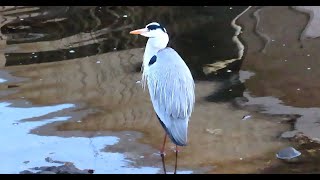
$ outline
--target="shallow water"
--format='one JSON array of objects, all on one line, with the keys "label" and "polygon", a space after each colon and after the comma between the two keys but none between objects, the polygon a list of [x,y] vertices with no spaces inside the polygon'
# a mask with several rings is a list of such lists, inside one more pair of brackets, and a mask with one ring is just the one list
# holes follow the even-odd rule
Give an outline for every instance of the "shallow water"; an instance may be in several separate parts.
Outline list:
[{"label": "shallow water", "polygon": [[[151,105],[148,92],[143,90],[137,82],[141,77],[140,69],[146,38],[129,35],[130,30],[139,28],[152,21],[157,21],[165,26],[170,36],[170,46],[176,49],[189,66],[196,82],[196,105],[189,126],[189,145],[180,150],[178,173],[242,173],[307,172],[300,164],[312,166],[317,163],[313,156],[304,155],[304,146],[297,140],[291,137],[301,133],[314,141],[318,138],[316,122],[318,117],[317,84],[311,79],[317,77],[317,47],[318,39],[313,39],[316,35],[306,12],[298,11],[304,7],[293,8],[283,7],[115,7],[84,7],[1,7],[0,12],[1,31],[0,38],[0,94],[1,136],[0,141],[4,145],[0,150],[0,154],[4,157],[0,167],[0,173],[15,173],[41,166],[56,166],[60,163],[47,162],[48,157],[58,162],[70,162],[80,169],[93,169],[97,173],[163,173],[159,152],[164,132],[157,119]],[[288,146],[300,147],[304,160],[295,168],[275,158],[276,152]],[[168,142],[166,149],[166,165],[169,172],[173,172],[175,155],[173,144]],[[245,115],[250,115],[249,120],[241,120]],[[187,11],[190,17],[185,19]],[[274,18],[278,13],[281,18]],[[312,101],[307,97],[313,97]]]}]

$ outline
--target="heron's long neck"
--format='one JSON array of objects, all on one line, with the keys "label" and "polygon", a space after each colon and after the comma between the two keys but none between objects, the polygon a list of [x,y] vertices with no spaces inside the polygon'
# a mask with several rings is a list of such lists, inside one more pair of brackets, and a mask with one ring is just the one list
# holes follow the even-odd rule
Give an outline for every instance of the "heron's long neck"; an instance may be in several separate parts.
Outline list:
[{"label": "heron's long neck", "polygon": [[142,70],[143,70],[142,77],[142,86],[145,87],[147,75],[148,70],[149,66],[148,65],[151,58],[155,55],[156,55],[159,50],[166,48],[166,47],[168,43],[169,39],[167,34],[163,34],[163,37],[151,38],[148,39],[145,49],[145,53],[144,51]]},{"label": "heron's long neck", "polygon": [[159,50],[164,48],[167,46],[165,45],[159,46],[156,38],[149,38],[147,42],[144,54],[143,61],[143,66],[146,67],[147,67],[150,60]]}]

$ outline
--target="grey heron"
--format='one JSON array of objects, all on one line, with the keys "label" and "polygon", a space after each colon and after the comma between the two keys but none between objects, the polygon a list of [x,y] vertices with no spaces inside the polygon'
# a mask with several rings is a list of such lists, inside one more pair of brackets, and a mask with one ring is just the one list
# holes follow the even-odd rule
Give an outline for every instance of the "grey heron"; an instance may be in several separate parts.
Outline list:
[{"label": "grey heron", "polygon": [[174,174],[175,172],[176,174],[178,153],[178,146],[186,146],[187,144],[188,125],[195,102],[195,91],[194,93],[195,85],[191,72],[185,62],[175,50],[167,46],[169,39],[166,29],[157,22],[148,23],[144,28],[131,31],[130,34],[139,34],[148,38],[143,57],[142,71],[142,78],[141,82],[143,87],[147,84],[153,107],[160,122],[166,133],[165,134],[164,141],[160,152],[163,162],[165,172],[166,172],[164,162],[164,151],[167,135],[176,146],[176,157]]}]

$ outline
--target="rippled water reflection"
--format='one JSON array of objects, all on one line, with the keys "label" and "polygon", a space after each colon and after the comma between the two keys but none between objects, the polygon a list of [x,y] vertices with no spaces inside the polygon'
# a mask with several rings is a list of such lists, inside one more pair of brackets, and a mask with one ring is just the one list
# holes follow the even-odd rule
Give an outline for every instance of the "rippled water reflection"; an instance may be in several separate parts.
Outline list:
[{"label": "rippled water reflection", "polygon": [[[40,107],[22,108],[10,107],[11,104],[7,103],[0,103],[1,113],[1,132],[6,136],[1,136],[0,140],[4,145],[0,150],[0,154],[5,155],[2,159],[2,164],[6,164],[0,169],[0,173],[18,173],[26,169],[36,167],[43,166],[58,165],[53,162],[47,162],[45,158],[57,159],[63,162],[73,162],[78,167],[82,169],[94,169],[96,173],[102,173],[106,172],[115,173],[156,173],[159,168],[143,167],[134,168],[126,167],[128,162],[125,159],[124,155],[120,153],[99,153],[99,150],[107,146],[113,145],[119,142],[119,138],[112,136],[106,136],[90,138],[76,137],[67,138],[50,136],[52,137],[34,135],[29,133],[30,130],[45,124],[67,120],[71,117],[57,117],[50,119],[43,118],[41,121],[21,122],[22,120],[41,116],[65,109],[75,107],[71,104],[65,104],[53,106]],[[106,166],[111,161],[113,166]],[[93,153],[92,150],[98,151],[98,154]]]},{"label": "rippled water reflection", "polygon": [[[169,45],[177,50],[185,60],[196,80],[196,106],[190,122],[189,137],[189,146],[183,148],[179,158],[179,173],[254,173],[276,171],[274,167],[288,167],[276,159],[275,153],[290,144],[299,145],[296,141],[289,141],[280,137],[291,137],[302,132],[311,137],[317,137],[317,129],[314,125],[318,113],[315,89],[317,85],[310,79],[317,77],[317,51],[318,41],[313,39],[317,34],[311,29],[316,27],[306,14],[311,11],[306,7],[188,7],[140,7],[136,6],[102,7],[89,6],[75,7],[44,7],[2,6],[0,10],[0,67],[0,89],[1,141],[5,146],[0,151],[5,156],[3,163],[8,165],[0,168],[0,173],[15,173],[41,166],[56,166],[60,164],[45,161],[48,157],[57,161],[74,163],[78,169],[94,169],[96,173],[162,173],[162,164],[158,152],[163,136],[163,130],[157,121],[148,96],[136,82],[141,78],[140,68],[146,38],[129,35],[129,31],[140,27],[152,21],[157,21],[164,25],[169,33],[170,39]],[[174,161],[173,144],[168,144],[166,162],[168,170],[173,169]],[[292,114],[299,115],[294,128],[288,122],[292,121]],[[310,93],[314,97],[312,102],[308,98]],[[243,117],[249,115],[250,119],[242,121]]]}]

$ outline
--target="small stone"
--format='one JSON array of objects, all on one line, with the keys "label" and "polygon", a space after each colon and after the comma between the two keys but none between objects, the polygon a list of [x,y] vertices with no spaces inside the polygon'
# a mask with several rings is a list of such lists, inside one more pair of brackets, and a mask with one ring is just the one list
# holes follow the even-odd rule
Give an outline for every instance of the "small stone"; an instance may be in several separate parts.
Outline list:
[{"label": "small stone", "polygon": [[276,157],[280,159],[289,160],[297,157],[301,155],[301,152],[298,151],[292,147],[289,147],[285,148],[279,151],[276,155]]},{"label": "small stone", "polygon": [[288,131],[281,134],[282,139],[283,138],[292,138],[296,136],[298,132],[299,131]]}]

